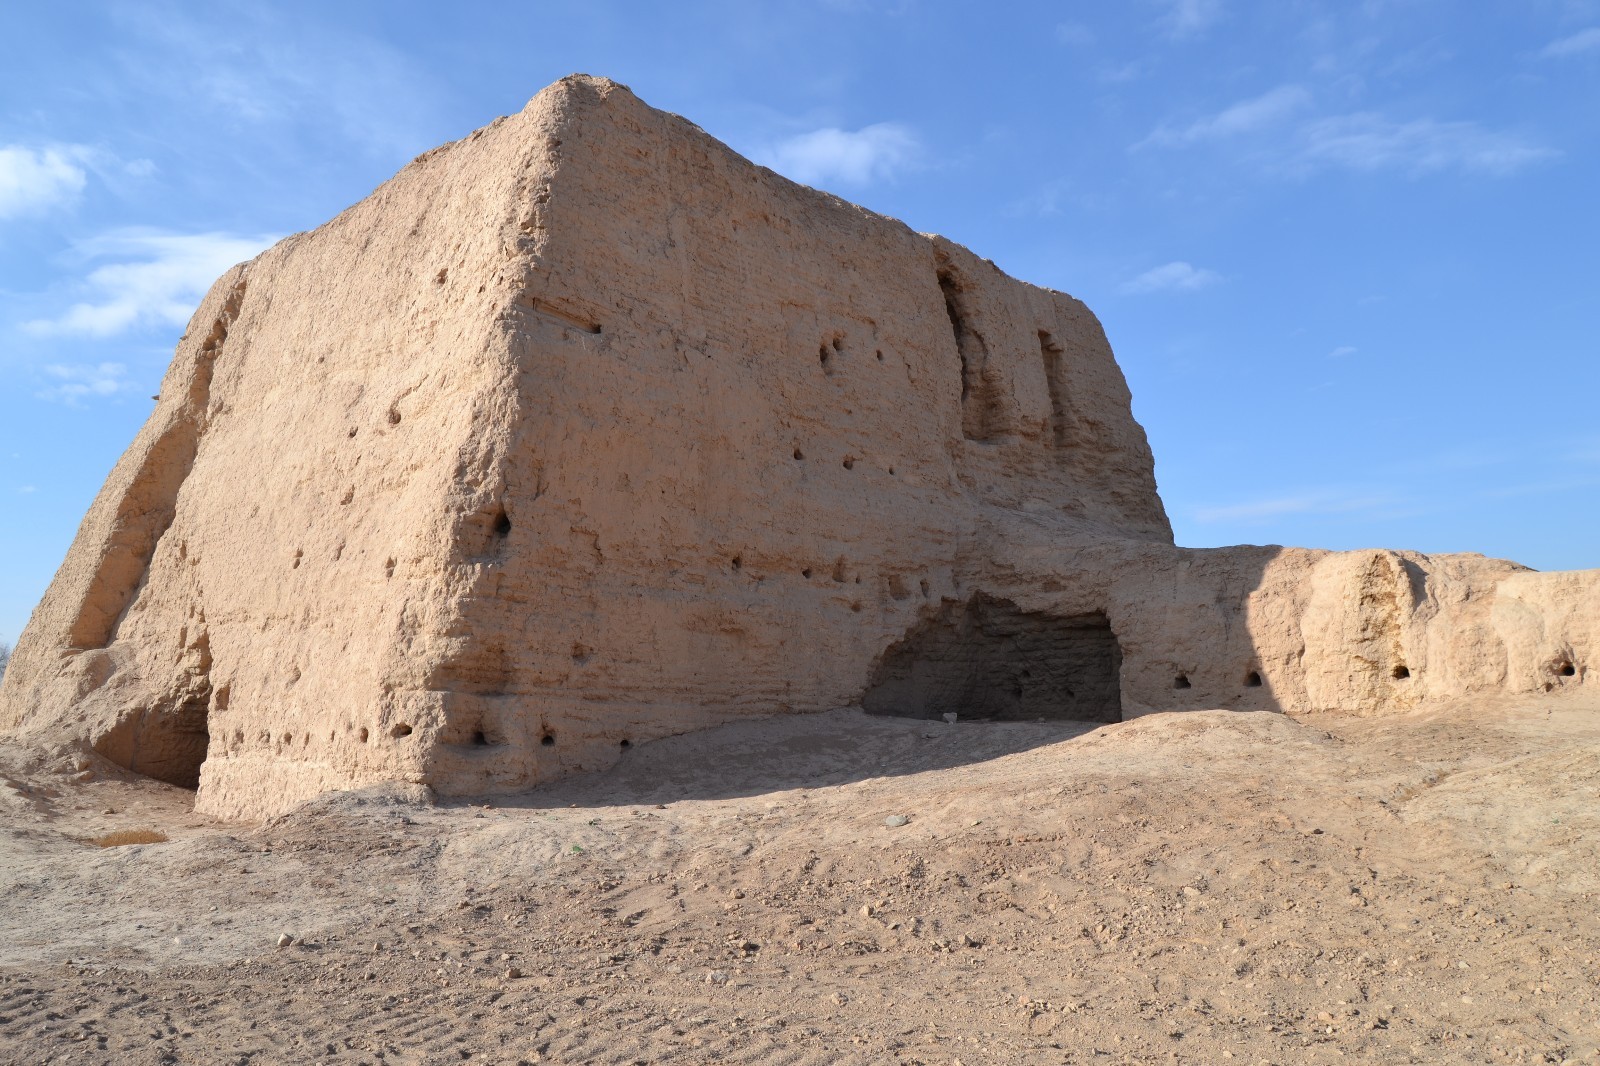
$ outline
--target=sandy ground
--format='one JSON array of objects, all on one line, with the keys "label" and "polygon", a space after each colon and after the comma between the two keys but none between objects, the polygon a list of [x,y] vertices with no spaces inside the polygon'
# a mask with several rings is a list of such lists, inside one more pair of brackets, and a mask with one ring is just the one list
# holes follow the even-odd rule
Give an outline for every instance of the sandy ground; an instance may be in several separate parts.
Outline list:
[{"label": "sandy ground", "polygon": [[[433,804],[395,790],[328,797],[263,828],[210,823],[191,814],[188,793],[96,768],[91,782],[24,770],[23,752],[0,748],[0,1063],[1237,1063],[1599,1061],[1600,697],[1584,695],[1445,708],[1399,718],[1297,722],[1277,715],[1207,712],[1155,716],[1119,725],[924,723],[840,713],[745,724],[636,747],[614,771],[483,804]],[[168,843],[98,849],[84,839],[133,827],[165,831]]]}]

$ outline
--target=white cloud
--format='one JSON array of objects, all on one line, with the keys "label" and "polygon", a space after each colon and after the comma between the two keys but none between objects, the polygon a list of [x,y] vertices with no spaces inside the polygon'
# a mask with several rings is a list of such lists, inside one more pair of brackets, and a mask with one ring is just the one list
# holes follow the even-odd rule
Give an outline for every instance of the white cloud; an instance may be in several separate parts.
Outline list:
[{"label": "white cloud", "polygon": [[892,178],[906,167],[914,164],[921,153],[920,143],[911,129],[896,123],[878,123],[853,132],[832,128],[820,129],[789,138],[754,156],[756,160],[801,183],[815,185],[835,180],[848,184],[861,185]]},{"label": "white cloud", "polygon": [[121,363],[105,362],[100,364],[75,366],[51,365],[44,367],[45,374],[54,383],[37,393],[38,398],[62,402],[77,407],[86,399],[110,397],[131,388],[133,384],[128,380],[126,367]]},{"label": "white cloud", "polygon": [[1340,358],[1344,358],[1357,353],[1358,349],[1352,346],[1338,346],[1330,352],[1328,357],[1336,359]]},{"label": "white cloud", "polygon": [[1559,154],[1510,134],[1488,130],[1472,122],[1439,122],[1428,118],[1396,123],[1372,112],[1319,119],[1305,127],[1299,160],[1307,165],[1330,164],[1361,171],[1396,170],[1419,174],[1451,169],[1506,175]]},{"label": "white cloud", "polygon": [[1174,261],[1149,270],[1121,286],[1120,291],[1126,294],[1143,294],[1164,291],[1192,291],[1207,287],[1223,280],[1213,271],[1196,267],[1185,261]]},{"label": "white cloud", "polygon": [[0,146],[0,219],[47,210],[70,202],[82,191],[86,183],[86,173],[82,161],[89,151],[81,146],[71,145],[32,149],[18,145]]},{"label": "white cloud", "polygon": [[1299,85],[1284,85],[1273,89],[1259,96],[1238,102],[1216,114],[1196,121],[1180,131],[1160,126],[1136,147],[1148,144],[1178,145],[1249,134],[1279,123],[1311,102],[1311,94]]},{"label": "white cloud", "polygon": [[1548,58],[1562,58],[1588,51],[1600,50],[1600,27],[1592,27],[1551,42],[1542,50],[1541,55]]},{"label": "white cloud", "polygon": [[1165,31],[1173,39],[1182,39],[1198,35],[1223,16],[1224,10],[1223,0],[1161,0],[1167,10],[1160,21]]},{"label": "white cloud", "polygon": [[122,229],[76,246],[77,253],[86,262],[107,261],[90,271],[82,284],[95,295],[89,300],[74,304],[58,317],[31,321],[23,327],[35,335],[75,334],[104,337],[147,326],[180,326],[186,323],[206,290],[226,269],[259,253],[279,238],[269,235],[250,237],[222,233],[182,234]]}]

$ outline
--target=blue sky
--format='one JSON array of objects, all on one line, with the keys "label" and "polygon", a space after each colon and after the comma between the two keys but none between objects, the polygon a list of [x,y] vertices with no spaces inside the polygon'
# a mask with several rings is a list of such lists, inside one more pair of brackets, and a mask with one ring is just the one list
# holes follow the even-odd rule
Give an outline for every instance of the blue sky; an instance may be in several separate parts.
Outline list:
[{"label": "blue sky", "polygon": [[1600,0],[1127,0],[1114,4],[844,0],[800,2],[429,4],[403,2],[163,4],[9,4],[0,40],[0,640],[15,640],[105,475],[141,424],[188,313],[216,274],[279,236],[320,224],[424,150],[515,110],[544,85],[573,70],[608,75],[778,170],[968,245],[1016,276],[1083,297],[1105,322],[1156,452],[1158,479],[1181,544],[1242,542],[1485,551],[1544,569],[1600,566],[1600,418]]}]

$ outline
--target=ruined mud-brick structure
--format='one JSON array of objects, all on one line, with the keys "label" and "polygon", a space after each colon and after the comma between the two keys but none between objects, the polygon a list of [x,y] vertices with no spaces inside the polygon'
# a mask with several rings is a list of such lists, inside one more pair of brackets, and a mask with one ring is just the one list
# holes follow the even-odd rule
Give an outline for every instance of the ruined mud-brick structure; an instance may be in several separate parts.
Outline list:
[{"label": "ruined mud-brick structure", "polygon": [[1017,282],[965,249],[778,176],[607,80],[572,76],[542,92],[522,111],[417,159],[367,199],[315,231],[291,237],[218,281],[180,344],[151,419],[111,475],[20,642],[0,693],[0,731],[47,748],[89,747],[126,768],[197,789],[200,809],[224,816],[266,817],[324,791],[401,780],[457,795],[520,790],[565,772],[607,767],[628,745],[737,718],[859,705],[878,713],[1113,720],[1155,711],[1219,707],[1369,713],[1473,693],[1542,691],[1581,684],[1600,645],[1600,572],[1545,574],[1476,556],[1175,547],[1123,377],[1094,315],[1073,297]]}]

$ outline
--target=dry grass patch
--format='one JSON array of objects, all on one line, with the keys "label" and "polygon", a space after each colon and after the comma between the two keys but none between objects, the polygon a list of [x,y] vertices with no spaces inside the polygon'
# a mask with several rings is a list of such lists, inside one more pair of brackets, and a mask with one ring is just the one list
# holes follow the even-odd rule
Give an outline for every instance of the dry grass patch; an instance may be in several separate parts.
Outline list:
[{"label": "dry grass patch", "polygon": [[90,839],[89,843],[104,848],[165,842],[169,839],[165,833],[148,829],[133,829],[116,831]]}]

